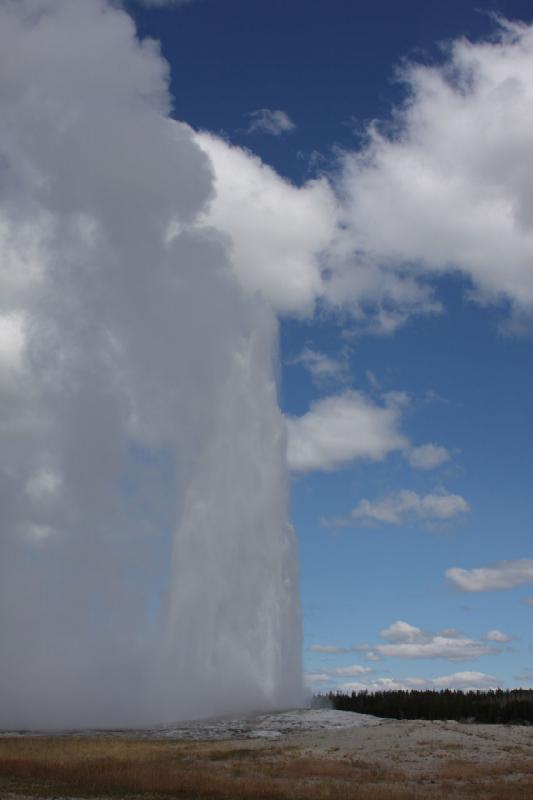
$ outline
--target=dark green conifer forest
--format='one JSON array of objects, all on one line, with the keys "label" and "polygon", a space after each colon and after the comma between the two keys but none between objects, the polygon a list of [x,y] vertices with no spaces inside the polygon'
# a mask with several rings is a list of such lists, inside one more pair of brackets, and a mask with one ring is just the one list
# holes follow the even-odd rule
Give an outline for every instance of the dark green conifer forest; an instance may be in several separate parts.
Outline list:
[{"label": "dark green conifer forest", "polygon": [[333,692],[315,695],[313,705],[318,708],[323,707],[374,715],[380,717],[399,719],[450,720],[484,723],[525,724],[533,724],[533,689],[525,689],[478,691],[447,690],[405,690],[373,692],[363,691],[349,693]]}]

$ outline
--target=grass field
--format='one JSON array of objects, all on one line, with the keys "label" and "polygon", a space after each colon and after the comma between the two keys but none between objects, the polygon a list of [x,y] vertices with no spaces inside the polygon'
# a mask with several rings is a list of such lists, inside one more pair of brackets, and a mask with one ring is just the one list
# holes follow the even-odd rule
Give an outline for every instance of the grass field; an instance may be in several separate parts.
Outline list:
[{"label": "grass field", "polygon": [[485,800],[531,800],[533,796],[533,767],[531,762],[510,755],[509,760],[492,765],[459,758],[453,751],[431,772],[420,775],[409,774],[397,763],[390,767],[356,757],[306,757],[296,747],[248,742],[226,742],[138,741],[95,738],[0,738],[0,797],[83,798],[171,798],[207,800],[357,800],[423,800],[481,798]]}]

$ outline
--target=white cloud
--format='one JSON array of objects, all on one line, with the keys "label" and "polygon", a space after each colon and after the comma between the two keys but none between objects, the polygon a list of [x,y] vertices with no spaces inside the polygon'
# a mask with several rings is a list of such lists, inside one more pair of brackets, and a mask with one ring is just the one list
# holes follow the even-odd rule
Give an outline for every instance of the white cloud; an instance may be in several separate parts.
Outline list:
[{"label": "white cloud", "polygon": [[345,691],[367,691],[371,692],[405,690],[429,690],[434,689],[438,690],[447,688],[454,689],[470,690],[496,688],[502,685],[502,681],[491,675],[475,671],[463,671],[433,678],[416,677],[396,678],[379,678],[369,681],[344,683],[336,688]]},{"label": "white cloud", "polygon": [[380,636],[386,640],[385,644],[380,643],[373,645],[365,644],[342,648],[331,646],[312,645],[309,649],[315,652],[332,655],[351,652],[365,653],[367,660],[376,661],[386,657],[406,659],[445,659],[451,661],[472,660],[484,655],[501,653],[501,651],[496,645],[468,638],[458,631],[452,628],[433,633],[425,631],[402,620],[398,620],[380,632]]},{"label": "white cloud", "polygon": [[502,643],[506,643],[512,640],[514,637],[504,633],[497,629],[492,629],[486,633],[486,634],[483,638],[488,641],[492,641]]},{"label": "white cloud", "polygon": [[373,671],[371,668],[358,665],[349,665],[351,666],[333,668],[329,670],[330,674],[336,677],[354,677],[360,675],[369,673]]},{"label": "white cloud", "polygon": [[215,194],[203,219],[204,224],[213,226],[227,235],[233,249],[233,266],[241,285],[250,293],[260,292],[280,314],[308,315],[312,313],[317,299],[323,294],[321,255],[331,244],[337,222],[337,202],[330,186],[325,179],[310,181],[299,188],[279,176],[276,172],[247,150],[232,146],[216,136],[206,133],[198,133],[195,140],[211,159],[215,173]]},{"label": "white cloud", "polygon": [[381,637],[387,640],[387,644],[379,644],[370,648],[371,652],[382,657],[395,657],[405,659],[441,658],[453,661],[474,659],[483,655],[500,652],[497,648],[468,638],[453,630],[446,630],[436,634],[432,634],[403,621],[399,620],[380,633]]},{"label": "white cloud", "polygon": [[413,277],[404,269],[397,271],[370,253],[362,252],[355,237],[351,239],[352,234],[349,222],[343,219],[340,211],[339,231],[326,255],[328,270],[323,289],[323,302],[328,308],[347,314],[345,336],[363,333],[374,335],[390,335],[405,324],[413,314],[433,315],[441,313],[442,306],[429,282]]},{"label": "white cloud", "polygon": [[419,642],[425,640],[425,635],[422,630],[404,621],[400,620],[390,625],[389,627],[380,631],[380,636],[392,642]]},{"label": "white cloud", "polygon": [[296,125],[285,111],[263,108],[248,113],[247,115],[250,119],[250,124],[246,132],[250,134],[255,133],[262,133],[277,136],[283,133],[289,132],[295,129]]},{"label": "white cloud", "polygon": [[317,683],[324,683],[337,681],[342,678],[355,677],[367,674],[373,671],[371,668],[356,664],[344,667],[329,668],[321,670],[320,672],[306,672],[304,676],[307,684],[311,685]]},{"label": "white cloud", "polygon": [[[393,332],[413,314],[439,314],[442,306],[435,295],[434,278],[444,273],[463,273],[473,285],[473,294],[481,303],[509,300],[517,327],[533,313],[533,274],[529,266],[533,242],[533,179],[528,166],[533,163],[533,143],[529,134],[533,121],[533,26],[504,25],[490,42],[471,43],[461,38],[450,46],[447,59],[441,66],[412,65],[402,70],[410,98],[396,112],[394,134],[387,135],[373,126],[366,148],[344,154],[335,180],[320,179],[296,188],[244,148],[233,147],[209,133],[197,134],[197,142],[211,157],[216,176],[216,196],[203,220],[227,234],[235,253],[234,268],[244,288],[262,293],[280,314],[311,315],[318,300],[329,310],[347,312],[357,330],[384,334]],[[423,470],[445,462],[445,451],[436,446],[412,452],[413,465]]]},{"label": "white cloud", "polygon": [[288,456],[290,468],[297,472],[305,472],[313,470],[334,470],[359,459],[382,461],[390,452],[405,448],[406,440],[399,430],[401,410],[406,401],[405,396],[396,393],[386,396],[384,405],[378,405],[362,392],[347,391],[342,394],[327,397],[313,404],[308,412],[300,417],[287,418],[288,432]]},{"label": "white cloud", "polygon": [[404,659],[443,659],[454,661],[472,660],[484,655],[498,653],[496,649],[467,638],[449,638],[436,635],[422,642],[414,643],[400,643],[377,645],[372,651],[383,657],[392,657]]},{"label": "white cloud", "polygon": [[290,365],[296,365],[300,364],[308,370],[316,384],[321,385],[333,382],[343,382],[347,379],[349,366],[347,359],[344,355],[339,358],[334,358],[322,352],[305,347],[296,357],[286,363]]},{"label": "white cloud", "polygon": [[448,520],[459,514],[468,512],[471,508],[462,496],[443,492],[420,495],[410,490],[402,490],[388,495],[374,501],[364,499],[354,508],[348,517],[329,520],[326,524],[336,527],[342,527],[357,523],[370,524],[382,523],[399,525],[404,524],[412,520],[421,520],[426,522]]},{"label": "white cloud", "polygon": [[304,672],[304,678],[305,684],[310,687],[319,684],[330,683],[331,679],[328,673],[324,672]]},{"label": "white cloud", "polygon": [[[453,42],[443,65],[410,64],[401,73],[409,91],[408,98],[396,114],[394,132],[388,135],[375,126],[369,131],[369,143],[365,150],[345,155],[341,190],[346,199],[345,224],[359,260],[381,264],[383,284],[400,266],[415,281],[445,272],[461,271],[474,283],[473,295],[483,303],[506,298],[518,313],[531,313],[533,306],[533,272],[530,265],[533,246],[533,137],[533,26],[503,22],[498,35],[489,41],[472,43],[463,38]],[[342,290],[357,294],[357,284],[353,282],[354,264],[347,259],[333,274],[329,293],[337,297]],[[417,299],[412,285],[407,291],[416,309]]]},{"label": "white cloud", "polygon": [[499,562],[493,565],[469,570],[460,568],[450,568],[445,573],[448,580],[458,589],[468,592],[474,592],[509,589],[518,586],[533,583],[533,559],[518,559]]},{"label": "white cloud", "polygon": [[445,447],[431,443],[427,443],[417,447],[413,447],[406,452],[406,457],[411,466],[416,469],[429,470],[439,466],[450,460],[451,455]]}]

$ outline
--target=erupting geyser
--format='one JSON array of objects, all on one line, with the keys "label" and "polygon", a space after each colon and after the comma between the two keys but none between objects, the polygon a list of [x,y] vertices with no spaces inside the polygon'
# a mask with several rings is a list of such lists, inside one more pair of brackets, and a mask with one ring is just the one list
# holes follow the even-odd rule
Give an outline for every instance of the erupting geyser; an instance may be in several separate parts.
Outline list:
[{"label": "erupting geyser", "polygon": [[233,273],[228,241],[200,221],[215,188],[210,163],[187,126],[170,119],[166,66],[154,42],[137,40],[131,18],[106,0],[0,0],[0,727],[130,725],[255,708],[288,706],[299,702],[301,687],[299,610],[294,542],[287,520],[287,486],[284,425],[277,403],[275,378],[277,334],[274,312],[259,298],[245,295]]}]

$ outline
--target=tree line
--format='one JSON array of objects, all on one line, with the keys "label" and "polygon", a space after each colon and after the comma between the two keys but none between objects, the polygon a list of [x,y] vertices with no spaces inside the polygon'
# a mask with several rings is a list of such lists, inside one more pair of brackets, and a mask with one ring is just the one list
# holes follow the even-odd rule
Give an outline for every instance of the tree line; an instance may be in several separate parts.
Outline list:
[{"label": "tree line", "polygon": [[337,692],[315,695],[313,704],[315,708],[328,708],[374,715],[380,717],[399,719],[452,720],[496,724],[533,724],[533,689],[524,689],[476,691],[446,690],[396,690],[369,692],[362,691],[347,693]]}]

